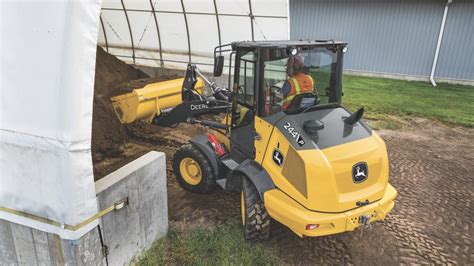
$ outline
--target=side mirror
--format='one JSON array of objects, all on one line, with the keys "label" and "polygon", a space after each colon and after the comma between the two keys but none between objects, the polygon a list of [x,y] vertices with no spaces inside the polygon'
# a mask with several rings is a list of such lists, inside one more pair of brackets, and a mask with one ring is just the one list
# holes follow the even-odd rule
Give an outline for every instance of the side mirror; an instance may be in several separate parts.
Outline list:
[{"label": "side mirror", "polygon": [[214,59],[214,66],[213,75],[216,77],[218,77],[222,75],[224,63],[224,56],[216,56]]}]

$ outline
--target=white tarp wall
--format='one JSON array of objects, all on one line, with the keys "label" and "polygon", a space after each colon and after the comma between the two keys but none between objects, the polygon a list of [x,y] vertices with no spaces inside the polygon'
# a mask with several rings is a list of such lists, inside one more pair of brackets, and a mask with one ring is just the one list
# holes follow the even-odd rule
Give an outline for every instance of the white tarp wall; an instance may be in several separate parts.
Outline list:
[{"label": "white tarp wall", "polygon": [[97,207],[90,149],[92,112],[96,46],[100,22],[99,17],[101,4],[101,0],[63,1],[54,0],[40,1],[27,0],[21,1],[0,1],[0,156],[0,218],[48,232],[55,233],[66,239],[76,239],[97,225],[97,220],[76,231],[66,229],[9,212],[11,210],[27,213],[67,225],[74,226],[97,213]]},{"label": "white tarp wall", "polygon": [[[90,148],[96,46],[97,42],[111,53],[130,64],[183,69],[189,61],[210,69],[212,62],[212,53],[215,46],[235,41],[288,39],[288,0],[106,0],[101,5],[101,0],[0,0],[0,218],[48,232],[55,233],[66,239],[77,239],[97,224],[97,220],[76,231],[67,228],[78,224],[97,213],[97,208]],[[64,225],[67,229],[40,221],[36,218],[44,218]],[[34,215],[33,220],[20,214]]]},{"label": "white tarp wall", "polygon": [[201,69],[208,70],[212,69],[213,59],[213,50],[215,46],[236,41],[269,40],[285,40],[289,39],[288,16],[288,5],[287,0],[121,0],[104,0],[102,5],[101,22],[101,27],[99,35],[99,45],[127,63],[146,66],[185,69],[187,63],[191,62],[200,65]]}]

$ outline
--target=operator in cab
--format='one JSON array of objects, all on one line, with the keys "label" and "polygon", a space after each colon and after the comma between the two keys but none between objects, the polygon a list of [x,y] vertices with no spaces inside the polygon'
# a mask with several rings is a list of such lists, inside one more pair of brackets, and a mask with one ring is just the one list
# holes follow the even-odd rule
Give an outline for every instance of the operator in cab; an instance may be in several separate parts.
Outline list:
[{"label": "operator in cab", "polygon": [[305,73],[304,68],[304,64],[303,60],[300,56],[296,55],[292,55],[288,58],[287,65],[287,74],[289,78],[284,83],[282,87],[281,91],[283,98],[282,105],[282,109],[286,110],[293,99],[296,95],[304,93],[310,93],[317,94],[313,78],[309,75]]}]

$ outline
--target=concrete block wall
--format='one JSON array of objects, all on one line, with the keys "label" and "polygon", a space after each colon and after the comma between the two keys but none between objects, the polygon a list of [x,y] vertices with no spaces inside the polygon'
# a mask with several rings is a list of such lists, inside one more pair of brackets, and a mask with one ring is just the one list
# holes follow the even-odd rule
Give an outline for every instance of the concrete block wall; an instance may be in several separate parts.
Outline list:
[{"label": "concrete block wall", "polygon": [[104,241],[108,248],[108,259],[109,265],[120,265],[131,260],[143,250],[149,248],[155,239],[165,236],[168,228],[168,214],[166,180],[166,162],[164,153],[156,152],[150,152],[96,182],[96,193],[98,197],[99,209],[105,209],[123,198],[128,197],[129,205],[122,209],[113,212],[103,217],[100,222]]},{"label": "concrete block wall", "polygon": [[101,245],[98,229],[97,227],[85,235],[79,240],[73,241],[60,239],[58,235],[47,233],[25,226],[2,220],[0,220],[0,265],[105,265],[106,261],[102,254]]},{"label": "concrete block wall", "polygon": [[[121,265],[126,264],[132,260],[144,250],[150,247],[154,240],[164,236],[167,232],[168,226],[168,216],[166,182],[166,163],[164,153],[150,152],[96,182],[96,193],[100,211],[107,208],[124,198],[128,198],[129,203],[126,207],[112,212],[102,217],[100,221],[100,232],[98,226],[81,238],[74,241],[60,239],[59,236],[6,221],[0,219],[0,265],[107,265]],[[107,246],[108,256],[104,257],[102,243]],[[100,238],[102,234],[103,242]]]}]

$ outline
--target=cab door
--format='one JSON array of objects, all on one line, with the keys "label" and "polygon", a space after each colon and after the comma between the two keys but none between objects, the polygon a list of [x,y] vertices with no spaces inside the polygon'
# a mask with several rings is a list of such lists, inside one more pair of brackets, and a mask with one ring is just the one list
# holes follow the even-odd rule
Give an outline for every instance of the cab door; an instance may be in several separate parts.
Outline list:
[{"label": "cab door", "polygon": [[242,161],[247,158],[255,159],[255,151],[254,140],[256,135],[255,130],[255,85],[255,52],[251,50],[238,51],[236,58],[234,91],[235,95],[232,117],[232,124],[230,136],[231,144],[231,153],[238,161]]}]

